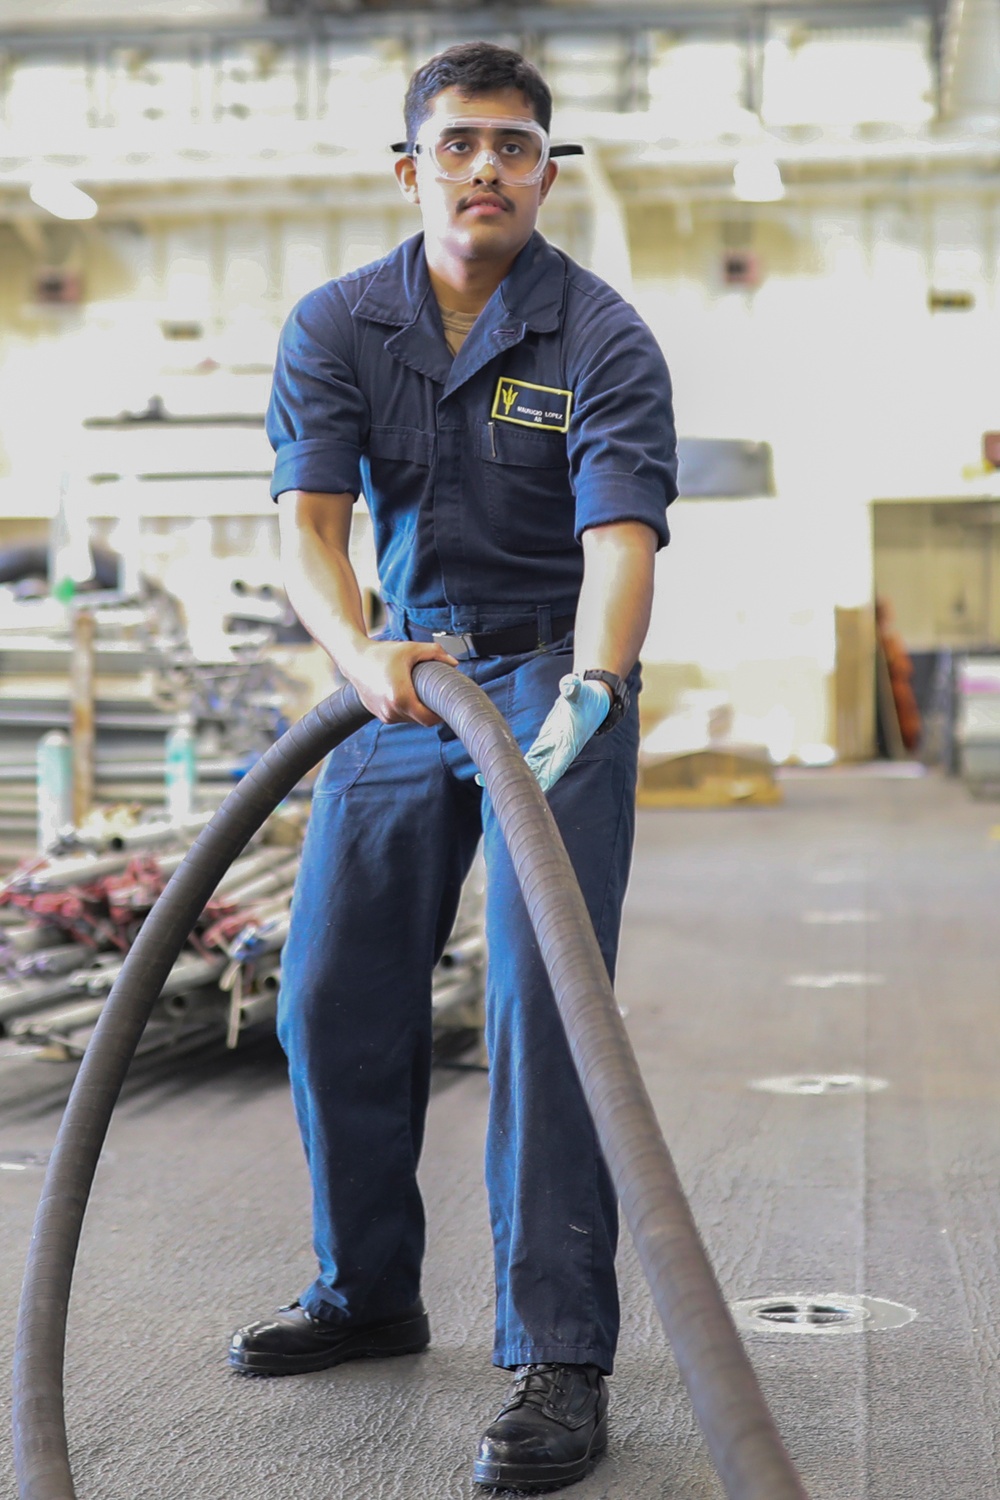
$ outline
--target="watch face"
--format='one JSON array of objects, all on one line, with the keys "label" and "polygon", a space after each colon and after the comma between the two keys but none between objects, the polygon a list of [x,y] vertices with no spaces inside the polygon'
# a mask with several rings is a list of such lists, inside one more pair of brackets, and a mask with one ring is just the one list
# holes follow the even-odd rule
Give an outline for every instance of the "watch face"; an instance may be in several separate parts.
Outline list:
[{"label": "watch face", "polygon": [[629,691],[624,687],[620,695],[616,694],[606,721],[612,727],[624,718],[629,706]]}]

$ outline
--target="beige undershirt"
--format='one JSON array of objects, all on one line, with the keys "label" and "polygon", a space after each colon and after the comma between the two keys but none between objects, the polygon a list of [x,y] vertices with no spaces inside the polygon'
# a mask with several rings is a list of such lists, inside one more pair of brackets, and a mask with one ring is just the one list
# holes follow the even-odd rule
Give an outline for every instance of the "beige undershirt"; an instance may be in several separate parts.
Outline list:
[{"label": "beige undershirt", "polygon": [[449,309],[439,304],[439,308],[446,341],[453,356],[457,354],[476,321],[479,314],[469,314]]}]

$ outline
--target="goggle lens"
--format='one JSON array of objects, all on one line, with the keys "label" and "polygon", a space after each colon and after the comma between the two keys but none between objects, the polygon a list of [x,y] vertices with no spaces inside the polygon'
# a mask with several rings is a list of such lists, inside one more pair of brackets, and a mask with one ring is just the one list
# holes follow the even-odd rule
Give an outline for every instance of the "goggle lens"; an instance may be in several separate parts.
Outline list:
[{"label": "goggle lens", "polygon": [[487,161],[491,163],[500,181],[512,185],[533,183],[542,177],[549,154],[548,136],[540,126],[495,120],[467,119],[450,123],[427,122],[418,135],[416,147],[418,153],[425,156],[441,179],[458,183],[471,181]]},{"label": "goggle lens", "polygon": [[542,157],[542,140],[531,131],[492,132],[465,128],[443,131],[430,146],[430,155],[441,175],[455,181],[469,180],[485,159],[491,160],[501,176],[508,181],[528,181],[538,171]]},{"label": "goggle lens", "polygon": [[428,119],[420,128],[415,141],[401,141],[394,144],[392,150],[427,162],[439,179],[460,183],[471,181],[487,161],[491,163],[500,181],[510,185],[532,184],[540,181],[550,158],[583,154],[583,146],[570,144],[551,146],[547,132],[535,121],[504,118],[463,116],[450,122]]}]

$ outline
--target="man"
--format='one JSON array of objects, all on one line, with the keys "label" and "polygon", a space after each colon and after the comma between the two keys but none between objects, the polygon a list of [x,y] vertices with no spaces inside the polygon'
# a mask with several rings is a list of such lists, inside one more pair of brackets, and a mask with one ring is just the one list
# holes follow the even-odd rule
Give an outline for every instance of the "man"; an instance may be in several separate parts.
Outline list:
[{"label": "man", "polygon": [[[487,1488],[555,1488],[580,1478],[606,1445],[607,1388],[617,1338],[616,1203],[494,812],[459,741],[418,700],[410,675],[417,661],[441,660],[478,682],[506,718],[546,791],[581,883],[609,971],[613,972],[633,835],[637,744],[637,657],[649,623],[655,550],[669,540],[664,511],[677,492],[668,370],[649,331],[627,303],[535,233],[536,217],[558,174],[548,139],[552,96],[539,73],[515,52],[476,42],[450,48],[417,71],[409,86],[397,177],[406,200],[420,207],[424,230],[381,261],[311,292],[292,313],[282,336],[269,415],[286,587],[299,616],[376,718],[330,756],[317,782],[284,962],[278,1022],[313,1184],[317,1278],[294,1304],[234,1335],[229,1361],[242,1372],[280,1374],[326,1368],[348,1359],[418,1352],[430,1339],[419,1287],[425,1223],[416,1178],[429,1089],[432,969],[448,936],[464,877],[482,836],[487,864],[487,1034],[492,1088],[486,1162],[496,1273],[495,1363],[516,1372],[508,1402],[481,1441],[473,1476]],[[348,552],[352,507],[362,490],[370,508],[389,628],[369,640]]]}]

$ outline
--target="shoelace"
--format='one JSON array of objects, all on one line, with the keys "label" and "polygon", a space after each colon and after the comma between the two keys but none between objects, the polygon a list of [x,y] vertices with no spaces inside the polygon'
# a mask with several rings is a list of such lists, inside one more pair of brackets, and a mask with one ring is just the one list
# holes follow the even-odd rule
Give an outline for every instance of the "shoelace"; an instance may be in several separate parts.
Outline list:
[{"label": "shoelace", "polygon": [[517,1405],[530,1405],[541,1409],[554,1392],[559,1389],[559,1367],[553,1363],[525,1365],[517,1368],[515,1374],[515,1382],[505,1407],[506,1411]]}]

